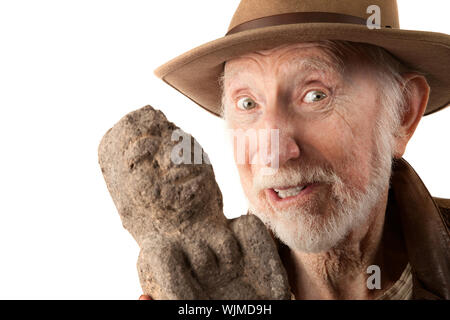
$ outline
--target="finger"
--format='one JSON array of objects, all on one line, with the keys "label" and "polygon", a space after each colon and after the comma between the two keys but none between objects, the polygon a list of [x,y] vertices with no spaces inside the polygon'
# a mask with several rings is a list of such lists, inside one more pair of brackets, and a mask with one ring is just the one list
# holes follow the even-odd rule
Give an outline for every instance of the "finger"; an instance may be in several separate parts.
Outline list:
[{"label": "finger", "polygon": [[148,295],[141,295],[139,298],[139,300],[154,300]]}]

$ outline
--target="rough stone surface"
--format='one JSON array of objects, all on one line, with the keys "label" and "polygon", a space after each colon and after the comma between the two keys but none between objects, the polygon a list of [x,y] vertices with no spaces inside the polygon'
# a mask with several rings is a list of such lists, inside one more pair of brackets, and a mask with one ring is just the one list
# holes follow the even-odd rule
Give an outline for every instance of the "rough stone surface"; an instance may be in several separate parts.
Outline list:
[{"label": "rough stone surface", "polygon": [[211,164],[174,164],[171,160],[172,149],[180,141],[171,141],[172,133],[177,127],[166,119],[162,112],[154,110],[151,106],[146,106],[125,116],[104,135],[99,147],[99,161],[107,186],[120,215],[123,225],[132,235],[141,248],[137,264],[138,273],[143,292],[156,299],[290,299],[290,292],[287,277],[272,238],[264,225],[255,215],[245,215],[229,221],[224,215],[222,208],[222,194],[217,186]]}]

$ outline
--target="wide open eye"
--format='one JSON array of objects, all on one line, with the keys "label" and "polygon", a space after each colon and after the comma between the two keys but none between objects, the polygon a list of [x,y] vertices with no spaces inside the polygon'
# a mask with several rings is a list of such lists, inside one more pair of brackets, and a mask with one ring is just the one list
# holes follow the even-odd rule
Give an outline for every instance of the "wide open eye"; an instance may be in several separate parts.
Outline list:
[{"label": "wide open eye", "polygon": [[237,103],[237,107],[240,109],[245,110],[250,110],[256,107],[256,102],[252,99],[248,97],[244,97],[244,98],[239,99]]},{"label": "wide open eye", "polygon": [[304,98],[303,101],[307,103],[311,103],[320,101],[326,98],[327,96],[324,92],[316,90],[312,90],[307,93]]}]

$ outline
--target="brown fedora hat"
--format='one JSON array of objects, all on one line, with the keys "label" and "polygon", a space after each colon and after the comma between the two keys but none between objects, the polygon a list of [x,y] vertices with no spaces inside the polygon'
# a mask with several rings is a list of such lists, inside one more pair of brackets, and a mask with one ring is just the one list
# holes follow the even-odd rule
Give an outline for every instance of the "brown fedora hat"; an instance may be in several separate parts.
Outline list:
[{"label": "brown fedora hat", "polygon": [[[431,93],[425,115],[438,111],[450,104],[450,36],[442,33],[405,30],[399,29],[399,22],[397,4],[394,0],[242,0],[233,17],[225,36],[197,47],[169,61],[155,70],[155,75],[202,107],[218,116],[221,104],[221,90],[218,79],[223,70],[225,61],[249,52],[269,49],[282,44],[300,42],[327,40],[339,40],[366,43],[383,47],[407,65],[419,70],[425,74],[431,88]],[[377,5],[381,10],[381,28],[370,29],[366,23],[371,14],[367,12],[370,5]]]}]

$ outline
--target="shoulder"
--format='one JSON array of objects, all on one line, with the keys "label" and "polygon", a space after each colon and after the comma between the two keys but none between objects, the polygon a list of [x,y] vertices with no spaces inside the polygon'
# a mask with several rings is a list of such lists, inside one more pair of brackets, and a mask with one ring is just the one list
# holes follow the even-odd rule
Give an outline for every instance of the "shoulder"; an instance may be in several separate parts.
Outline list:
[{"label": "shoulder", "polygon": [[450,199],[441,198],[435,197],[433,197],[433,198],[435,202],[438,206],[446,224],[449,229],[450,227]]}]

